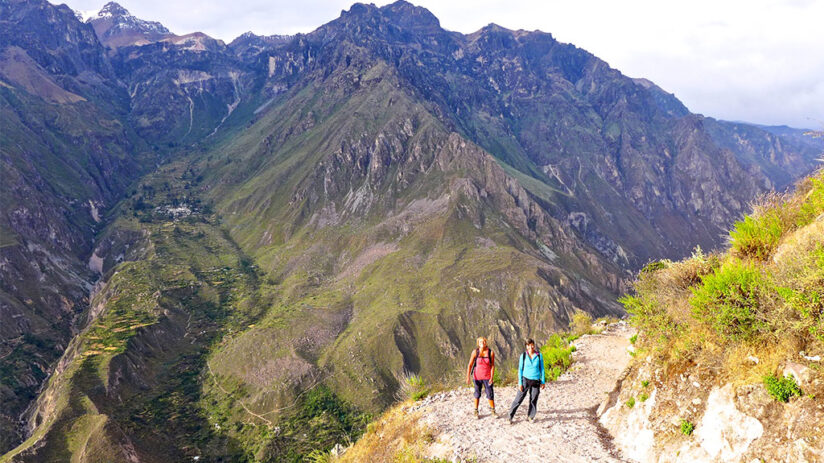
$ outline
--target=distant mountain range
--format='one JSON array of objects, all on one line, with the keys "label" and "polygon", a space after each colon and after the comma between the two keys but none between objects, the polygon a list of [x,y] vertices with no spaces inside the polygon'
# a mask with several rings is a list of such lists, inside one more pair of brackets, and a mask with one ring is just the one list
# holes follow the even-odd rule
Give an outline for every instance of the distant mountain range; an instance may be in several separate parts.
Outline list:
[{"label": "distant mountain range", "polygon": [[201,33],[175,35],[159,23],[138,19],[113,2],[83,23],[70,8],[38,0],[1,0],[0,5],[0,112],[2,116],[0,205],[0,452],[9,452],[0,460],[175,461],[200,456],[208,460],[294,460],[358,433],[362,412],[376,412],[391,402],[405,374],[420,374],[429,381],[453,382],[476,335],[486,334],[504,365],[526,336],[541,338],[565,328],[573,312],[621,315],[616,296],[626,290],[631,273],[651,260],[687,256],[696,245],[714,250],[731,223],[748,211],[750,202],[767,191],[786,188],[817,165],[824,143],[795,130],[721,121],[691,113],[680,101],[648,80],[628,78],[591,54],[542,32],[511,31],[493,24],[469,35],[444,30],[429,11],[402,1],[382,7],[358,4],[309,34],[263,37],[248,33],[227,44]]}]

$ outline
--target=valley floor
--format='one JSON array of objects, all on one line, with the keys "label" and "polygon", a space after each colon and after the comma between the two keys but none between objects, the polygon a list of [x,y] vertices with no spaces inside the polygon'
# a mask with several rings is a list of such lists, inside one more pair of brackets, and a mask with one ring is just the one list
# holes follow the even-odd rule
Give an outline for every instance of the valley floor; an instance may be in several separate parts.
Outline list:
[{"label": "valley floor", "polygon": [[610,435],[597,423],[596,410],[614,388],[629,362],[630,356],[627,351],[634,330],[623,322],[613,325],[602,334],[585,336],[577,340],[573,367],[556,381],[548,384],[539,397],[537,419],[531,423],[526,420],[528,397],[515,415],[515,424],[510,425],[507,420],[508,409],[516,393],[515,386],[500,387],[495,389],[498,418],[492,416],[482,397],[481,418],[476,420],[472,414],[472,390],[468,388],[436,394],[412,406],[412,410],[421,414],[421,423],[434,432],[435,443],[430,448],[431,456],[456,461],[498,462],[537,459],[547,462],[615,462],[626,461],[611,444]]}]

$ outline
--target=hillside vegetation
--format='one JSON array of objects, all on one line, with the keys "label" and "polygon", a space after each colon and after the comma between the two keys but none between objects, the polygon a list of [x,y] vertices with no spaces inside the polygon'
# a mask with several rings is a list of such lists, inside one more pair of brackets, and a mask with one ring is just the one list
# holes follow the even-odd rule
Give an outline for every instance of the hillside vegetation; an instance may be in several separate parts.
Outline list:
[{"label": "hillside vegetation", "polygon": [[683,462],[704,461],[819,461],[824,449],[824,379],[821,361],[824,351],[824,169],[799,183],[792,193],[769,195],[756,205],[752,214],[734,225],[726,252],[708,255],[697,249],[691,257],[680,262],[662,261],[650,263],[640,273],[634,294],[621,299],[639,331],[632,354],[636,358],[620,387],[598,420],[612,433],[617,447],[627,456],[639,461]]},{"label": "hillside vegetation", "polygon": [[799,358],[799,351],[809,356],[824,353],[824,206],[824,170],[800,182],[792,194],[770,195],[755,207],[753,214],[738,222],[730,233],[730,248],[724,253],[707,255],[699,249],[689,258],[679,262],[663,261],[650,263],[641,272],[635,286],[635,294],[621,299],[641,333],[638,345],[664,364],[674,368],[694,363],[713,363],[718,365],[720,375],[733,380],[760,380],[762,376],[774,374],[782,360]]}]

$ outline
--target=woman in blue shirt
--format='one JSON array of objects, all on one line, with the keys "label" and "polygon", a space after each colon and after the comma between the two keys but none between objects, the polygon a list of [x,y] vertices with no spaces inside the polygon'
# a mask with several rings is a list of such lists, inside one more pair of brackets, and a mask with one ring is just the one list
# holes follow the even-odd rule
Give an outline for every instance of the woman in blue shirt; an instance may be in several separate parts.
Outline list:
[{"label": "woman in blue shirt", "polygon": [[544,363],[541,354],[537,350],[533,339],[529,339],[526,343],[526,352],[521,355],[518,370],[518,384],[519,390],[511,406],[509,413],[509,423],[513,423],[514,415],[526,396],[528,389],[530,398],[528,413],[528,420],[533,421],[537,412],[537,402],[540,392],[545,386],[545,380]]}]

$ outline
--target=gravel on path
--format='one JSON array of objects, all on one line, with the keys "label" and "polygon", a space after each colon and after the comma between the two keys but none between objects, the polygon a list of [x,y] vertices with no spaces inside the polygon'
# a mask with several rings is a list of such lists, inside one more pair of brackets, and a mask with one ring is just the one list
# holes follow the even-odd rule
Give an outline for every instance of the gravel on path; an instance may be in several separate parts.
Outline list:
[{"label": "gravel on path", "polygon": [[609,326],[602,334],[584,336],[575,341],[576,350],[572,367],[556,381],[547,384],[538,400],[538,414],[534,422],[527,421],[528,397],[516,412],[514,425],[508,422],[508,410],[516,392],[515,386],[496,387],[495,393],[498,418],[492,416],[484,398],[481,402],[480,419],[474,417],[472,388],[464,388],[435,394],[414,405],[410,411],[419,412],[423,423],[433,431],[436,441],[431,447],[432,456],[457,461],[498,462],[523,460],[525,456],[544,462],[627,462],[612,445],[608,434],[596,421],[596,408],[605,400],[628,365],[630,358],[627,348],[630,344],[629,339],[634,332],[624,321]]}]

